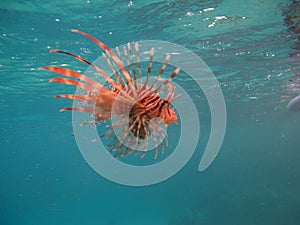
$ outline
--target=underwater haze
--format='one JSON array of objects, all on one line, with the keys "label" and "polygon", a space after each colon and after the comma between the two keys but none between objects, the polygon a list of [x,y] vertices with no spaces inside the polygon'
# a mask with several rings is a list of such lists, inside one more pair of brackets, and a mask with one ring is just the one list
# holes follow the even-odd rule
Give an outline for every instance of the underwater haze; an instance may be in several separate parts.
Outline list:
[{"label": "underwater haze", "polygon": [[[284,0],[206,0],[193,1],[113,0],[39,1],[1,0],[0,5],[0,78],[0,225],[7,225],[228,225],[300,225],[300,111],[291,112],[286,108],[289,101],[300,94],[300,2]],[[213,162],[206,170],[199,172],[198,166],[208,141],[211,128],[211,117],[209,105],[205,96],[195,83],[179,73],[174,80],[187,91],[197,107],[201,129],[195,152],[187,164],[177,174],[162,182],[147,186],[136,187],[119,184],[102,177],[86,162],[78,148],[73,132],[71,112],[58,112],[62,107],[71,107],[73,101],[53,98],[57,94],[75,93],[75,87],[68,85],[56,84],[48,82],[55,74],[38,69],[50,65],[64,66],[84,73],[89,66],[66,55],[49,53],[49,49],[60,49],[75,53],[93,62],[104,52],[95,43],[77,34],[72,33],[70,29],[78,29],[94,36],[112,48],[131,42],[145,40],[158,40],[171,42],[191,50],[204,60],[216,77],[223,92],[227,111],[227,122],[226,133],[219,153]],[[177,128],[174,123],[168,132],[169,152],[176,143],[178,136],[172,134],[172,127]],[[135,161],[145,160],[156,163],[150,152],[145,158],[130,156]],[[189,138],[191,134],[185,131],[179,135]],[[187,149],[176,149],[183,152]]]}]

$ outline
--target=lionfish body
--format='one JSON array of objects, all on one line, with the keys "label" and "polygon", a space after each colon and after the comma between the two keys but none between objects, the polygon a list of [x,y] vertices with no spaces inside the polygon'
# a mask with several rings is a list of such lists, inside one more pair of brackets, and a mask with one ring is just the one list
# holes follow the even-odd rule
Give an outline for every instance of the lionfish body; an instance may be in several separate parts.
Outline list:
[{"label": "lionfish body", "polygon": [[[129,43],[123,50],[126,58],[127,65],[124,64],[120,51],[116,48],[117,55],[103,43],[92,36],[78,30],[72,30],[72,32],[78,33],[92,40],[102,48],[107,53],[102,55],[110,67],[114,75],[114,79],[96,65],[77,55],[61,50],[53,50],[49,51],[67,54],[91,66],[97,72],[104,77],[111,87],[107,87],[100,83],[80,73],[66,68],[51,66],[40,68],[43,70],[48,70],[66,77],[64,78],[53,78],[49,82],[57,82],[69,85],[74,85],[84,90],[85,94],[81,95],[77,94],[63,94],[55,96],[57,98],[68,98],[85,104],[84,106],[73,108],[64,108],[60,111],[71,110],[90,113],[95,116],[95,120],[89,121],[83,124],[108,121],[114,119],[109,130],[99,137],[101,138],[106,137],[112,142],[108,145],[110,152],[114,152],[115,157],[128,155],[135,152],[143,157],[146,153],[149,147],[150,138],[154,142],[156,151],[155,159],[158,155],[159,148],[164,153],[164,146],[168,144],[167,139],[167,133],[162,127],[171,125],[173,123],[177,123],[178,119],[175,110],[171,108],[171,103],[175,101],[180,95],[174,96],[175,88],[171,81],[179,72],[179,68],[175,69],[168,79],[161,78],[171,56],[167,55],[158,75],[152,83],[150,81],[150,76],[154,54],[154,48],[151,49],[147,75],[143,77],[141,69],[139,46],[137,42],[134,47],[137,59],[136,63],[134,62],[132,50]],[[168,94],[164,99],[160,95],[165,87]]]}]

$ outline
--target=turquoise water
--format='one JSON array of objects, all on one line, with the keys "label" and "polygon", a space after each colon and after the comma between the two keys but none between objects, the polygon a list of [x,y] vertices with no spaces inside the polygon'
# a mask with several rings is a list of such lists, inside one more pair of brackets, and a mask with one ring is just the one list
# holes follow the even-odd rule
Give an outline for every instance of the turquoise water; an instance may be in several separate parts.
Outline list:
[{"label": "turquoise water", "polygon": [[[237,1],[131,1],[124,0],[98,1],[0,1],[0,69],[1,73],[0,94],[1,117],[0,124],[0,178],[0,224],[7,225],[63,224],[144,225],[255,225],[298,225],[300,221],[300,207],[299,130],[300,114],[290,112],[285,108],[290,99],[300,94],[298,80],[293,76],[300,73],[297,44],[297,18],[292,25],[285,20],[288,15],[299,15],[299,6],[289,1],[265,0]],[[70,112],[59,113],[59,109],[71,105],[71,101],[52,98],[56,94],[74,92],[74,87],[47,83],[55,74],[39,71],[39,66],[68,64],[72,69],[86,71],[86,65],[76,61],[67,56],[49,53],[49,49],[61,49],[80,54],[92,61],[102,53],[95,44],[69,31],[74,28],[82,30],[99,38],[109,46],[114,47],[128,42],[151,39],[169,41],[185,47],[195,52],[207,63],[219,81],[225,98],[228,116],[226,133],[220,153],[211,166],[203,172],[198,172],[198,164],[206,145],[210,128],[210,114],[205,96],[194,87],[194,83],[179,76],[175,80],[189,92],[196,104],[201,120],[201,135],[196,151],[190,161],[176,175],[161,183],[142,187],[123,186],[110,181],[97,174],[81,156],[72,133],[72,117]],[[223,15],[227,18],[213,21]],[[170,138],[170,144],[177,142]]]}]

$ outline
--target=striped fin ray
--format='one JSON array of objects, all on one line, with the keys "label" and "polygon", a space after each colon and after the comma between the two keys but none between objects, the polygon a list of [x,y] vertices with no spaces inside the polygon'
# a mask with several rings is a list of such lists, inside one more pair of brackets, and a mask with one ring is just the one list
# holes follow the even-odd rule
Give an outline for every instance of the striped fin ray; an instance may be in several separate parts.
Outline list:
[{"label": "striped fin ray", "polygon": [[[111,55],[107,54],[102,55],[105,56],[110,63],[112,67],[111,67],[113,71],[114,69],[119,79],[120,83],[123,87],[127,88],[127,83],[125,81],[123,76],[122,76],[116,63],[112,58]],[[117,46],[116,48],[118,55],[119,56],[121,61],[123,61],[119,50]]]},{"label": "striped fin ray", "polygon": [[[153,90],[154,87],[157,83],[160,77],[161,77],[165,70],[169,60],[170,60],[170,55],[167,55],[165,58],[164,62],[160,70],[160,71],[155,80],[148,89],[148,91],[151,91],[151,88],[153,93],[158,93],[158,91],[162,88],[160,87],[159,87]],[[154,50],[152,47],[150,55],[149,64],[148,70],[147,79],[142,89],[145,89],[147,84],[148,84],[149,79],[152,68],[152,64],[154,55]],[[142,97],[140,98],[144,98],[146,96],[147,92],[146,92],[140,96]]]},{"label": "striped fin ray", "polygon": [[107,57],[104,53],[102,54],[107,63],[110,67],[114,74],[118,84],[122,86],[124,86],[120,79],[120,75],[113,64],[112,63],[109,57]]},{"label": "striped fin ray", "polygon": [[133,76],[132,74],[133,74],[130,63],[127,50],[125,46],[124,45],[123,50],[127,64],[128,70],[132,80]]},{"label": "striped fin ray", "polygon": [[76,29],[73,29],[72,32],[78,33],[90,39],[100,46],[102,49],[106,50],[107,54],[111,55],[112,59],[117,63],[121,70],[128,83],[129,87],[133,90],[134,96],[137,100],[137,95],[136,91],[133,86],[132,84],[132,80],[127,70],[126,69],[124,64],[111,49],[102,42],[97,39],[94,37],[84,32],[80,31]]},{"label": "striped fin ray", "polygon": [[80,61],[85,63],[91,66],[99,73],[114,87],[119,90],[123,89],[119,85],[115,83],[115,81],[111,79],[109,75],[107,74],[97,66],[94,64],[85,59],[78,55],[76,55],[72,53],[66,51],[60,50],[50,50],[51,53],[55,52],[57,53],[61,53],[69,55]]},{"label": "striped fin ray", "polygon": [[142,86],[142,73],[141,68],[140,57],[139,46],[137,42],[135,43],[135,47],[137,58],[137,62],[139,74],[140,79],[140,83]]},{"label": "striped fin ray", "polygon": [[98,93],[99,89],[96,88],[86,84],[82,83],[78,81],[66,78],[52,78],[49,82],[49,83],[56,82],[65,84],[69,85],[73,85],[77,87],[79,87],[85,90]]},{"label": "striped fin ray", "polygon": [[60,110],[60,112],[67,111],[73,111],[86,112],[90,112],[88,113],[94,112],[95,108],[93,107],[78,107],[74,108],[69,107],[65,108],[64,108]]},{"label": "striped fin ray", "polygon": [[154,54],[154,48],[151,48],[149,60],[149,64],[147,74],[146,80],[144,84],[143,89],[148,85],[149,80],[152,69],[153,60]]},{"label": "striped fin ray", "polygon": [[[165,70],[168,63],[170,59],[170,55],[167,55],[165,58],[164,62],[161,68],[159,73],[156,78],[158,78],[161,77]],[[151,90],[157,83],[158,81],[158,79],[156,79],[152,84],[150,87]]]},{"label": "striped fin ray", "polygon": [[100,89],[105,88],[104,86],[90,78],[82,74],[69,69],[60,67],[49,66],[47,67],[43,67],[39,69],[42,70],[48,70],[64,76],[76,78],[82,81],[83,81],[88,84],[95,88]]},{"label": "striped fin ray", "polygon": [[66,54],[71,56],[78,60],[83,62],[86,63],[91,66],[99,73],[115,88],[120,91],[125,98],[126,98],[129,103],[134,104],[136,101],[122,89],[124,88],[119,85],[112,79],[102,70],[99,67],[85,59],[80,56],[76,55],[72,53],[60,50],[50,50],[51,53],[54,52]]},{"label": "striped fin ray", "polygon": [[[123,62],[122,56],[120,51],[118,47],[116,47],[116,49],[119,59]],[[115,61],[112,61],[113,65],[114,63],[115,68],[117,68],[117,64],[116,66]],[[126,84],[124,81],[123,77],[121,76],[120,76],[122,81],[123,81],[124,84]],[[111,57],[110,54],[109,56]],[[127,85],[126,86],[127,88]]]},{"label": "striped fin ray", "polygon": [[154,91],[154,92],[158,92],[162,87],[163,85],[167,86],[171,88],[171,90],[167,96],[166,99],[168,101],[173,97],[175,90],[175,88],[173,84],[171,84],[171,80],[180,72],[180,68],[176,68],[170,76],[169,79],[163,79],[158,76],[157,78],[156,76],[156,79],[154,83],[158,83],[156,82],[160,81],[164,84],[158,86]]},{"label": "striped fin ray", "polygon": [[56,95],[55,98],[67,98],[73,100],[75,100],[87,103],[95,103],[97,99],[97,97],[93,96],[80,95],[66,94],[59,94],[61,95]]},{"label": "striped fin ray", "polygon": [[134,82],[136,85],[136,73],[134,61],[132,52],[130,43],[128,43],[127,45],[127,49],[128,48],[131,61],[132,71],[133,69],[133,76]]}]

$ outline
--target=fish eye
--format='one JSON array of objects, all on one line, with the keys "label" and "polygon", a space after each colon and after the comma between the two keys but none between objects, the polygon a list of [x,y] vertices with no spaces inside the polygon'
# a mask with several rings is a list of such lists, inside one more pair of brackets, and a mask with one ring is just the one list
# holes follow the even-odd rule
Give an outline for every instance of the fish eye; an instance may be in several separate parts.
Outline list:
[{"label": "fish eye", "polygon": [[162,107],[166,106],[167,102],[167,101],[164,100],[161,104],[161,108]]}]

